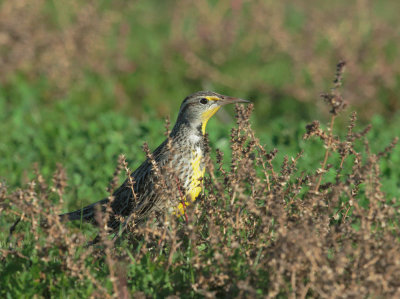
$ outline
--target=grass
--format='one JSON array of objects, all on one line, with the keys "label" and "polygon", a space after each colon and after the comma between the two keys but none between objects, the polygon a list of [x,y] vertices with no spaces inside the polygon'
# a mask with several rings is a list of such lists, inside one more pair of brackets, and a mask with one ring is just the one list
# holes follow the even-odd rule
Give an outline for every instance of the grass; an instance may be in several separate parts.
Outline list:
[{"label": "grass", "polygon": [[[225,126],[210,122],[210,141],[213,157],[208,166],[204,197],[188,209],[189,223],[170,215],[165,215],[169,225],[161,227],[149,220],[143,228],[134,228],[115,247],[102,228],[92,228],[86,225],[64,225],[55,215],[65,208],[77,208],[107,195],[106,187],[111,180],[117,153],[136,150],[136,156],[143,158],[140,148],[142,140],[162,140],[162,121],[137,122],[112,112],[98,114],[94,111],[82,111],[69,102],[60,102],[51,107],[51,113],[31,111],[30,118],[24,120],[30,127],[14,127],[6,137],[7,145],[29,144],[29,156],[14,152],[18,160],[9,158],[1,160],[5,168],[11,169],[8,181],[1,184],[1,239],[2,277],[0,281],[2,295],[8,297],[34,296],[89,297],[144,295],[154,297],[164,297],[173,294],[186,297],[239,296],[320,296],[337,293],[375,295],[394,295],[396,290],[394,276],[383,273],[388,266],[394,272],[398,271],[392,255],[398,248],[397,234],[398,230],[397,205],[399,172],[395,166],[400,154],[392,143],[394,130],[380,117],[375,118],[373,128],[364,130],[356,125],[356,114],[351,114],[349,126],[338,131],[333,121],[332,130],[320,124],[295,126],[284,131],[285,122],[277,120],[268,133],[255,135],[249,122],[252,106],[246,110],[237,106],[237,124],[229,135]],[[343,101],[337,87],[324,96],[331,108],[338,108]],[[85,247],[86,243],[97,230],[103,237],[99,246]],[[3,114],[2,128],[4,133],[19,113]],[[24,219],[8,241],[8,230],[18,215]],[[340,118],[340,111],[332,109],[332,121]],[[26,178],[25,184],[17,179],[22,175]],[[39,225],[46,218],[49,226]],[[369,277],[377,277],[372,286]],[[18,168],[21,163],[32,166]],[[21,103],[21,111],[28,109]],[[124,179],[123,174],[113,179]],[[271,151],[276,146],[279,152]],[[381,153],[373,154],[377,148]]]},{"label": "grass", "polygon": [[[296,3],[282,2],[199,1],[189,5],[174,1],[147,1],[143,2],[107,1],[91,2],[76,0],[60,5],[51,0],[0,1],[0,214],[0,297],[165,297],[171,295],[191,298],[216,297],[397,297],[399,267],[395,262],[399,251],[398,202],[400,195],[400,148],[389,146],[397,135],[400,124],[398,93],[400,89],[398,50],[398,2],[373,3],[339,1],[329,4],[309,0]],[[166,214],[169,226],[159,227],[151,220],[142,228],[129,233],[114,247],[102,228],[79,223],[60,223],[55,215],[78,208],[108,196],[107,188],[113,180],[122,182],[126,176],[119,154],[125,154],[130,169],[135,169],[146,156],[141,147],[146,141],[153,150],[164,138],[164,117],[170,115],[173,123],[180,103],[186,95],[203,88],[252,100],[255,110],[223,110],[210,121],[207,128],[211,150],[203,197],[188,210],[189,223]],[[348,64],[342,89],[331,80],[334,63],[344,58]],[[99,232],[103,236],[99,246],[86,248],[84,244]],[[345,98],[348,108],[337,114],[328,112]],[[8,240],[9,230],[20,215],[24,218]],[[317,97],[321,90],[327,90],[324,97],[329,106]],[[369,123],[373,127],[359,137]],[[112,175],[118,167],[122,170],[118,176]],[[43,219],[50,223],[49,227],[41,225]]]}]

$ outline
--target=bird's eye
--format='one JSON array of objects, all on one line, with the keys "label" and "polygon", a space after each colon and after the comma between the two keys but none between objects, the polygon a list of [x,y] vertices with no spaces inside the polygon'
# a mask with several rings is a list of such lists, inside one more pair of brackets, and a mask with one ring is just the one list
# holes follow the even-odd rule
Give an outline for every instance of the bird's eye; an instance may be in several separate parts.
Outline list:
[{"label": "bird's eye", "polygon": [[201,98],[200,101],[201,104],[207,104],[208,102],[209,101],[205,98]]}]

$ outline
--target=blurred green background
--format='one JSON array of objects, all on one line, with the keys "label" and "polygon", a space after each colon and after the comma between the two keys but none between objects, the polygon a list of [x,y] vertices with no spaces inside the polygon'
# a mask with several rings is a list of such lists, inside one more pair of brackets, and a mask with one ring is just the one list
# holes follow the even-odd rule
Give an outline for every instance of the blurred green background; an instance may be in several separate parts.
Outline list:
[{"label": "blurred green background", "polygon": [[[164,139],[164,119],[168,116],[174,121],[181,102],[185,96],[199,90],[208,90],[249,99],[255,104],[253,123],[259,137],[268,149],[278,148],[280,160],[285,155],[293,155],[302,148],[308,147],[300,166],[306,168],[324,155],[317,140],[307,145],[301,140],[306,123],[318,118],[324,124],[329,118],[328,111],[318,94],[331,88],[336,64],[341,58],[347,62],[343,94],[351,107],[346,115],[353,110],[357,111],[362,124],[373,121],[374,129],[369,134],[373,149],[381,149],[399,132],[400,61],[398,57],[400,45],[400,2],[395,0],[379,1],[318,1],[314,0],[286,1],[154,1],[92,1],[10,0],[0,2],[0,178],[11,187],[21,186],[33,178],[35,167],[49,180],[59,162],[66,168],[69,181],[67,208],[78,207],[107,195],[105,189],[111,177],[119,154],[126,153],[132,169],[144,159],[141,146],[146,140],[153,149]],[[229,132],[234,123],[232,107],[220,113],[209,124],[210,139],[213,150],[217,147],[229,152]],[[397,148],[389,161],[382,165],[386,181],[384,189],[392,196],[399,196],[398,169],[400,154]],[[342,129],[348,121],[345,116],[338,122]]]}]

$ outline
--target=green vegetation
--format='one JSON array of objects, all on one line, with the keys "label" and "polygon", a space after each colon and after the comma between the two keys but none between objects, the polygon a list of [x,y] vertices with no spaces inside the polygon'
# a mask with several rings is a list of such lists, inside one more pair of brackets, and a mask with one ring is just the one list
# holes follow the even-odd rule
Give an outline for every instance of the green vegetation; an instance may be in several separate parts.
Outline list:
[{"label": "green vegetation", "polygon": [[[399,250],[398,200],[400,196],[400,147],[384,150],[398,136],[400,76],[397,1],[369,4],[338,1],[331,3],[304,1],[295,5],[290,2],[199,1],[185,4],[178,1],[71,1],[62,4],[53,1],[24,0],[20,1],[0,1],[0,286],[0,297],[95,297],[140,295],[160,298],[175,294],[185,297],[240,296],[301,296],[318,297],[348,294],[376,297],[395,296],[399,266],[395,264]],[[180,103],[186,95],[203,88],[249,99],[255,104],[248,128],[248,111],[238,111],[239,134],[232,110],[220,112],[208,125],[212,161],[206,179],[204,197],[189,209],[189,224],[172,217],[168,227],[158,227],[152,220],[143,228],[126,236],[114,247],[106,237],[99,246],[86,248],[85,244],[99,230],[88,225],[59,223],[54,215],[80,207],[105,197],[120,155],[125,154],[130,169],[135,169],[145,157],[141,147],[146,141],[153,150],[165,137],[164,118],[169,115],[173,123]],[[350,106],[335,118],[334,135],[354,146],[354,154],[346,155],[341,169],[344,143],[329,141],[330,111],[317,94],[331,87],[334,67],[341,57],[348,62],[344,78],[343,96]],[[370,123],[373,128],[356,140],[346,140],[352,111],[357,111],[356,134]],[[328,137],[303,139],[307,125],[318,119]],[[24,218],[7,241],[12,223],[22,214]],[[322,166],[327,147],[331,154],[326,164]],[[117,177],[121,183],[126,176],[123,169]],[[223,153],[222,166],[215,163],[221,157],[217,149]],[[48,227],[39,224],[44,218],[52,225]],[[322,176],[319,193],[313,192]],[[276,155],[264,155],[275,149],[279,150]],[[373,154],[384,151],[379,160]],[[307,127],[317,136],[315,127]],[[366,151],[366,140],[371,152]]]}]

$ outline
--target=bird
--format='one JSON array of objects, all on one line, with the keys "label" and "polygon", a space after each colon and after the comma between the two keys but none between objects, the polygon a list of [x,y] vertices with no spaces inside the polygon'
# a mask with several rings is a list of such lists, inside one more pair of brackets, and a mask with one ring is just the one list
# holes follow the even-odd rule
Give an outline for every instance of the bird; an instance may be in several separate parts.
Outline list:
[{"label": "bird", "polygon": [[[87,222],[96,223],[96,214],[99,210],[104,212],[108,204],[111,208],[107,224],[109,231],[116,233],[126,224],[127,219],[133,219],[135,224],[145,221],[152,212],[163,214],[171,208],[170,192],[173,188],[178,189],[177,199],[175,202],[174,213],[182,216],[185,212],[185,208],[199,196],[202,190],[202,183],[205,171],[205,158],[207,145],[206,134],[206,126],[210,118],[224,105],[236,103],[250,103],[246,100],[223,95],[210,91],[199,91],[188,96],[183,100],[174,126],[164,142],[157,147],[136,170],[131,173],[121,186],[114,191],[111,196],[75,211],[59,215],[62,219],[71,220],[81,220]],[[160,192],[159,188],[165,188],[165,192]]]}]

